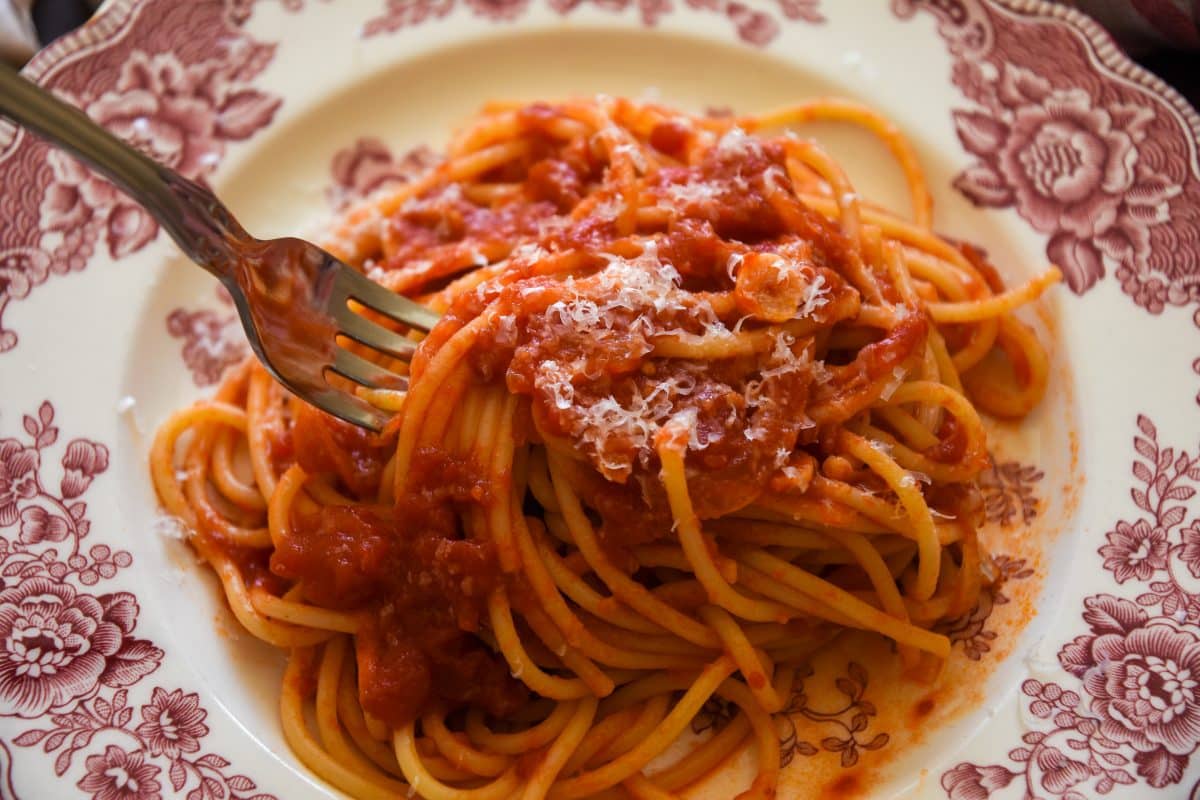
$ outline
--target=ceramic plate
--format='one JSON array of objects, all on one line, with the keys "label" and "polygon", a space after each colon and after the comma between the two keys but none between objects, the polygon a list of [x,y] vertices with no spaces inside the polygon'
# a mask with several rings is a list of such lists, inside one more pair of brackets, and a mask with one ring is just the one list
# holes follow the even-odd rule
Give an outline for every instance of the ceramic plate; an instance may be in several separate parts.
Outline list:
[{"label": "ceramic plate", "polygon": [[[255,234],[314,233],[340,207],[386,182],[406,180],[458,123],[491,97],[544,98],[600,92],[654,97],[691,109],[763,110],[819,94],[843,94],[879,107],[910,135],[928,171],[941,232],[980,243],[1011,280],[1059,263],[1068,284],[1031,311],[1056,363],[1047,402],[1020,428],[993,426],[994,468],[986,475],[987,539],[1006,582],[946,631],[956,646],[940,682],[929,687],[900,681],[886,648],[867,642],[823,655],[777,719],[785,771],[780,797],[850,796],[983,798],[1178,797],[1197,794],[1200,763],[1200,458],[1200,336],[1200,117],[1166,86],[1125,59],[1100,28],[1074,11],[1040,2],[764,0],[289,0],[112,0],[92,23],[41,52],[25,72],[181,172],[211,183]],[[118,800],[333,797],[297,762],[282,739],[275,706],[283,656],[241,633],[175,526],[159,516],[147,473],[148,438],[168,411],[204,394],[246,351],[231,308],[204,273],[187,264],[141,209],[78,166],[25,134],[0,130],[0,797]],[[867,195],[904,209],[899,172],[864,134],[824,125],[815,129]],[[726,764],[695,796],[733,797],[753,765],[748,753]],[[728,710],[710,704],[688,736],[706,736]]]}]

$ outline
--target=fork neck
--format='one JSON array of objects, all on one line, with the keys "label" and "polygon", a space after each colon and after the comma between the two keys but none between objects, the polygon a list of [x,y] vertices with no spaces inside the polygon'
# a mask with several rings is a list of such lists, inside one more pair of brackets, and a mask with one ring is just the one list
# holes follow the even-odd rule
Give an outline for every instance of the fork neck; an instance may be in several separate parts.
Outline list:
[{"label": "fork neck", "polygon": [[189,257],[224,281],[233,280],[239,246],[255,242],[207,188],[168,169],[118,139],[77,109],[63,102],[7,67],[0,65],[0,113],[16,121],[50,143],[79,158],[110,180],[150,213]]}]

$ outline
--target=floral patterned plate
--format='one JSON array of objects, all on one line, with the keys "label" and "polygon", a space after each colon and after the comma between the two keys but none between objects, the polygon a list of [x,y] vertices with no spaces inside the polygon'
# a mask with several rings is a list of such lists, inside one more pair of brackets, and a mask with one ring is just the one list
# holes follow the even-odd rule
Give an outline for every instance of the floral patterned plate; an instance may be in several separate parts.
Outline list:
[{"label": "floral patterned plate", "polygon": [[[92,24],[41,52],[25,71],[179,171],[212,183],[255,233],[314,232],[335,209],[387,181],[405,181],[456,122],[492,96],[550,97],[582,92],[653,93],[684,107],[759,110],[823,92],[850,95],[883,109],[909,133],[926,164],[943,232],[979,242],[1013,279],[1056,261],[1069,285],[1029,316],[1050,343],[1056,366],[1047,402],[1023,426],[993,429],[994,466],[985,479],[989,545],[1006,580],[969,615],[945,627],[955,654],[934,687],[901,682],[884,647],[867,640],[822,655],[777,720],[786,771],[780,797],[859,795],[982,798],[1200,797],[1200,469],[1200,336],[1200,117],[1161,82],[1128,62],[1095,23],[1064,7],[1022,0],[363,0],[111,0]],[[149,434],[168,411],[203,393],[246,351],[230,307],[202,272],[186,265],[144,212],[80,167],[20,131],[0,130],[0,798],[257,800],[333,796],[295,761],[282,739],[275,709],[282,656],[242,635],[173,523],[159,516],[145,468]],[[866,192],[898,208],[905,202],[896,169],[857,131],[816,129]],[[745,754],[714,775],[697,796],[732,797],[752,763]],[[713,703],[692,724],[693,737],[722,724],[728,710]]]}]

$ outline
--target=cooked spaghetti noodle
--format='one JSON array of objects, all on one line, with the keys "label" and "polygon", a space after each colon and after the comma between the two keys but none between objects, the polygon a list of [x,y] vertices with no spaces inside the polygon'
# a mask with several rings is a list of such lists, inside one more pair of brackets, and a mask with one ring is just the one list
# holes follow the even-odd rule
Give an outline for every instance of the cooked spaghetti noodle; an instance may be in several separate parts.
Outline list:
[{"label": "cooked spaghetti noodle", "polygon": [[[174,414],[159,430],[152,452],[153,478],[164,506],[189,526],[193,545],[219,576],[232,611],[251,634],[291,652],[280,700],[284,732],[300,759],[325,780],[357,798],[669,798],[695,784],[748,743],[755,744],[757,776],[742,797],[773,797],[781,766],[773,715],[785,706],[798,670],[812,653],[848,628],[889,638],[906,668],[929,677],[951,648],[934,626],[970,611],[990,573],[976,533],[982,510],[975,479],[989,461],[979,410],[1013,419],[1029,413],[1046,389],[1048,358],[1034,333],[1012,313],[1060,278],[1055,268],[1007,291],[978,251],[933,234],[929,194],[909,143],[878,113],[842,100],[819,100],[757,118],[693,117],[659,105],[600,98],[554,104],[493,104],[455,138],[436,168],[351,210],[326,246],[385,285],[442,312],[441,322],[422,340],[410,365],[346,345],[408,377],[406,387],[358,388],[364,399],[396,414],[383,434],[371,434],[327,417],[288,395],[252,360],[228,376],[214,397]],[[907,176],[913,209],[903,216],[859,198],[839,164],[815,143],[781,130],[814,119],[860,124],[883,140]],[[714,696],[738,709],[732,722],[667,767],[657,760]]]}]

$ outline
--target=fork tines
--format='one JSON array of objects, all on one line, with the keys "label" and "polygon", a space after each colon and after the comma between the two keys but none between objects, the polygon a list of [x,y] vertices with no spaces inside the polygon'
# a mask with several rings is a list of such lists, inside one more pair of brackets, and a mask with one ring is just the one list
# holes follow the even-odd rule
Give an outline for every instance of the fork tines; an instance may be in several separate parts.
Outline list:
[{"label": "fork tines", "polygon": [[407,387],[407,378],[384,368],[339,346],[335,348],[334,358],[330,368],[339,375],[369,388],[401,390]]},{"label": "fork tines", "polygon": [[[418,344],[408,337],[389,329],[356,311],[350,304],[351,299],[369,310],[415,330],[428,332],[440,318],[436,313],[375,283],[351,268],[342,265],[336,271],[326,309],[336,324],[338,336],[347,338],[389,357],[404,360],[411,359]],[[342,377],[370,389],[404,390],[408,379],[339,345],[334,350],[332,363],[326,368]]]},{"label": "fork tines", "polygon": [[[335,292],[358,302],[376,312],[417,330],[428,332],[439,321],[439,314],[372,281],[365,276],[347,267],[338,271],[335,287]],[[334,310],[334,316],[340,319],[341,314]]]},{"label": "fork tines", "polygon": [[339,333],[359,343],[393,357],[403,359],[411,358],[416,348],[416,342],[392,331],[354,312],[347,307],[345,313],[335,313],[334,317],[338,325]]}]

